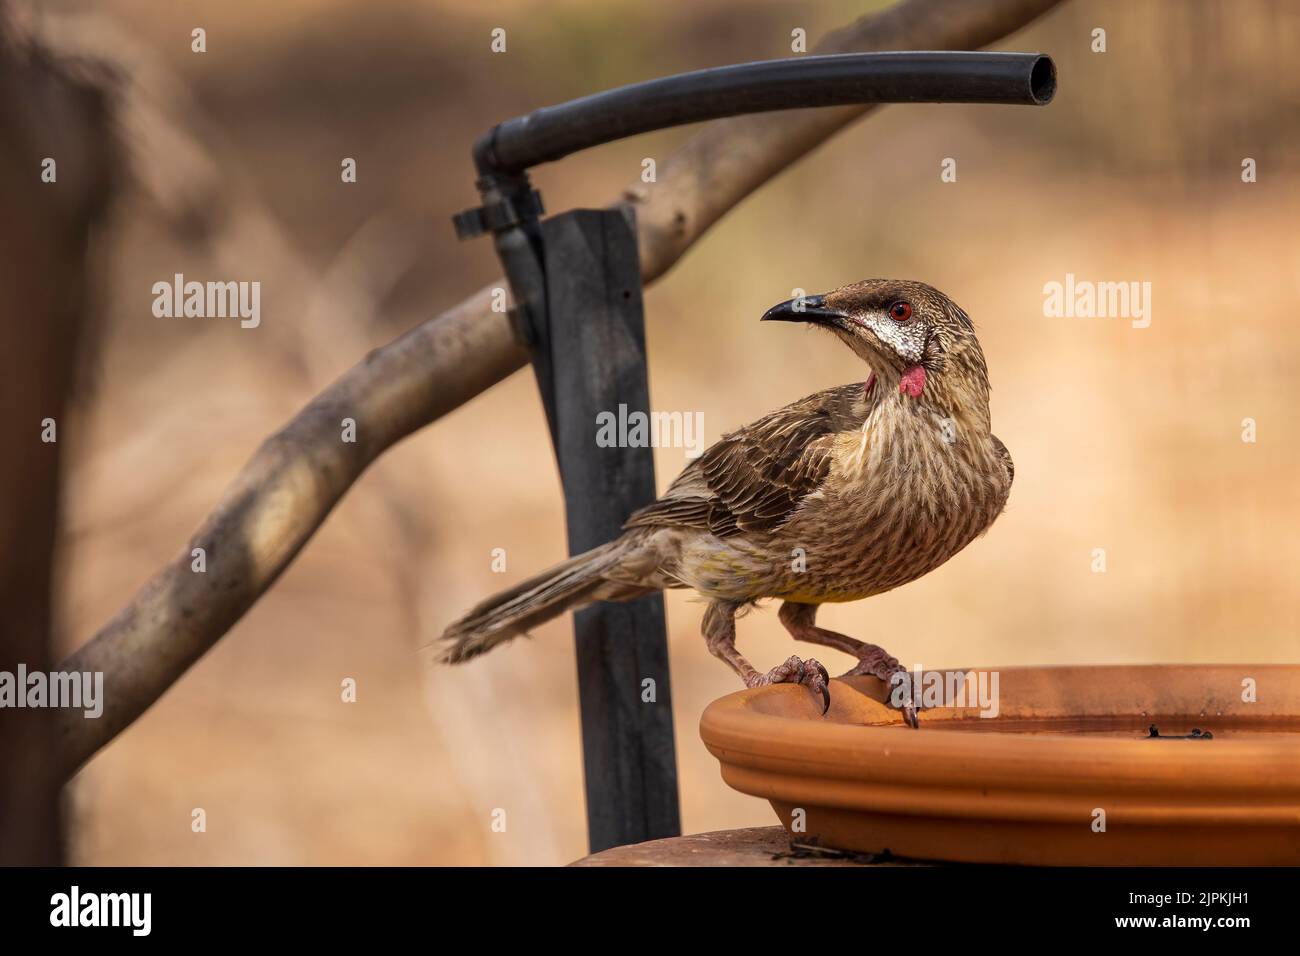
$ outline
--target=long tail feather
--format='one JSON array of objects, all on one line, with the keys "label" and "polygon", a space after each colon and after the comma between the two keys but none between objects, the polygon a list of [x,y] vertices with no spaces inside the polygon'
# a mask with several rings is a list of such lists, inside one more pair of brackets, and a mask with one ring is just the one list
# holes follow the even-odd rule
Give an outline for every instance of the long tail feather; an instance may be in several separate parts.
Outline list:
[{"label": "long tail feather", "polygon": [[613,592],[627,589],[604,580],[603,574],[619,564],[623,541],[617,540],[574,557],[483,601],[447,628],[439,640],[445,645],[439,657],[445,663],[458,663],[475,657],[570,609],[604,598],[622,599],[625,595]]}]

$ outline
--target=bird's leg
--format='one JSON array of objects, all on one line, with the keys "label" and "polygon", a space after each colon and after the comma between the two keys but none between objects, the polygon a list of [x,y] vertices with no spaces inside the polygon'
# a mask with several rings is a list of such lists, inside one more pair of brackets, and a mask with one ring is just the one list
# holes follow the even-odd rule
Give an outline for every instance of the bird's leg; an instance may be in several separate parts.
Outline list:
[{"label": "bird's leg", "polygon": [[[814,621],[819,605],[785,601],[779,612],[779,618],[795,641],[812,643],[843,651],[857,658],[859,662],[841,677],[864,675],[876,676],[892,690],[894,674],[906,674],[906,670],[897,659],[880,647],[815,625]],[[919,726],[914,701],[908,696],[901,709],[906,722],[914,728]]]},{"label": "bird's leg", "polygon": [[830,701],[828,672],[820,663],[811,658],[805,661],[793,656],[764,674],[759,673],[740,653],[735,645],[735,615],[740,606],[734,603],[715,601],[709,605],[702,622],[702,629],[709,651],[730,666],[749,688],[776,683],[804,683],[823,699],[823,715],[828,710]]},{"label": "bird's leg", "polygon": [[741,654],[735,646],[735,614],[738,609],[738,605],[721,602],[714,602],[709,605],[704,615],[701,626],[710,653],[722,660],[732,668],[747,686],[753,686],[761,675]]},{"label": "bird's leg", "polygon": [[779,618],[794,640],[830,647],[845,652],[858,659],[859,664],[842,676],[865,674],[875,676],[887,682],[892,674],[903,670],[898,660],[882,648],[818,626],[814,622],[819,605],[785,601],[779,612]]}]

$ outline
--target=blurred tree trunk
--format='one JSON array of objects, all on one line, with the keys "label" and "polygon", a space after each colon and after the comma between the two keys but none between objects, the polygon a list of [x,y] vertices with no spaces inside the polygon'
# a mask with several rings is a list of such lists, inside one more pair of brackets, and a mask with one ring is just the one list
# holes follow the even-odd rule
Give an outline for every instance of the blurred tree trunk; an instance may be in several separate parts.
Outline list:
[{"label": "blurred tree trunk", "polygon": [[[88,256],[92,227],[106,205],[112,150],[105,96],[93,85],[78,79],[21,35],[0,0],[0,255],[0,410],[4,428],[0,465],[0,669],[15,675],[20,662],[30,671],[50,671],[57,659],[52,644],[52,572],[59,499],[61,451],[68,436],[65,419],[76,376],[79,348],[88,326]],[[53,758],[51,710],[0,709],[0,865],[59,863],[63,856],[59,811],[60,781]],[[43,420],[54,419],[57,442],[42,441]],[[44,159],[54,159],[54,182],[42,181]]]}]

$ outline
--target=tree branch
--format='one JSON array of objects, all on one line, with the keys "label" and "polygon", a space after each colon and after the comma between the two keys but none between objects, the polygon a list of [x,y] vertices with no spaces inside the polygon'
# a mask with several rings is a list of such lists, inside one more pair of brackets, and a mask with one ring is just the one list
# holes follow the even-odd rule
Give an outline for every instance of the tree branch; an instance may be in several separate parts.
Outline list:
[{"label": "tree branch", "polygon": [[[4,412],[0,435],[6,454],[0,457],[0,609],[0,672],[12,675],[22,664],[32,673],[48,671],[56,659],[52,606],[53,566],[59,520],[58,490],[68,467],[61,442],[42,441],[45,419],[60,431],[84,377],[79,366],[94,336],[97,312],[91,288],[96,264],[91,232],[98,227],[117,186],[117,164],[104,91],[70,72],[65,64],[31,41],[28,25],[0,0],[0,179],[6,184],[0,203],[0,405]],[[56,865],[64,861],[64,837],[58,794],[62,783],[55,739],[55,711],[41,707],[10,710],[8,700],[0,726],[0,866]],[[53,179],[42,183],[46,162]]]},{"label": "tree branch", "polygon": [[[264,442],[182,553],[155,575],[109,623],[61,666],[66,671],[104,671],[106,700],[102,717],[92,721],[60,711],[59,762],[69,775],[145,711],[267,591],[367,466],[389,447],[526,365],[529,353],[514,339],[507,316],[490,310],[490,288],[506,286],[501,280],[369,355],[308,404],[291,422]],[[750,193],[872,107],[847,107],[755,115],[710,123],[661,165],[658,184],[630,186],[621,199],[636,206],[643,280],[648,283],[665,273],[706,230]],[[974,49],[990,44],[1025,25],[1060,0],[910,0],[830,34],[815,52],[826,53],[899,49]],[[340,438],[342,418],[355,419],[357,442],[345,444]],[[206,573],[191,571],[193,548],[206,551]]]}]

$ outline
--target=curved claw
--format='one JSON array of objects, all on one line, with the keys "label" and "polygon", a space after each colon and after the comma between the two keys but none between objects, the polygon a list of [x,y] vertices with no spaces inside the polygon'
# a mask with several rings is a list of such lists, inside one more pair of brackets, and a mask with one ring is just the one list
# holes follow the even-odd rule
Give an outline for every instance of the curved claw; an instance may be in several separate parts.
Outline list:
[{"label": "curved claw", "polygon": [[814,661],[821,676],[820,690],[823,700],[823,706],[822,715],[825,716],[829,709],[831,701],[831,697],[829,689],[829,675],[825,667],[818,662]]},{"label": "curved claw", "polygon": [[919,729],[919,720],[916,708],[913,703],[909,701],[902,709],[902,714],[905,721],[910,728],[915,729]]},{"label": "curved claw", "polygon": [[915,697],[909,693],[908,697],[900,702],[898,708],[907,726],[913,729],[919,729],[919,725],[918,710],[916,704]]}]

